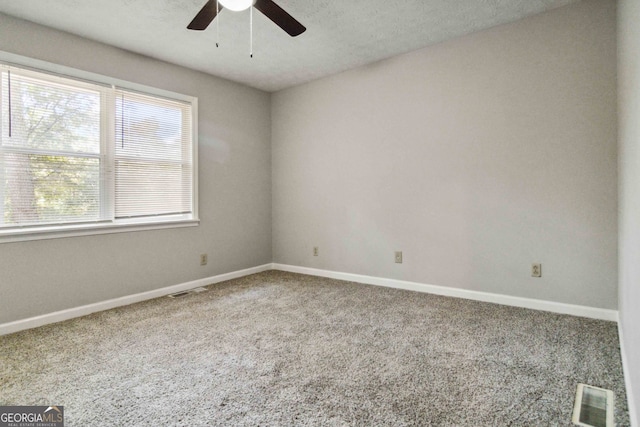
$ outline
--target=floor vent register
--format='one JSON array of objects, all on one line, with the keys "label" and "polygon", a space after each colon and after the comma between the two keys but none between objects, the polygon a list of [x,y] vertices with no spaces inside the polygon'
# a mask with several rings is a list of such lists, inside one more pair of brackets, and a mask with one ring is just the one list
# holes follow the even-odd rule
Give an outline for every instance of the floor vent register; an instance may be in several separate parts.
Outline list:
[{"label": "floor vent register", "polygon": [[191,294],[196,293],[205,292],[207,289],[203,287],[199,287],[197,288],[192,289],[185,291],[183,291],[171,294],[168,295],[169,298],[178,298]]},{"label": "floor vent register", "polygon": [[572,420],[575,425],[589,427],[613,427],[614,409],[614,396],[612,391],[584,384],[578,384]]}]

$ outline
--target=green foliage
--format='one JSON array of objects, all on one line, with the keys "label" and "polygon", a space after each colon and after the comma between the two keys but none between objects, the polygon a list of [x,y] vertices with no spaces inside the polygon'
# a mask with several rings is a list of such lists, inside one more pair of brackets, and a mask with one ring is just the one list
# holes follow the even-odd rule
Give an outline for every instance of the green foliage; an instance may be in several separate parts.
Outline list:
[{"label": "green foliage", "polygon": [[[11,107],[12,133],[10,137],[6,133],[2,135],[2,144],[5,149],[3,159],[5,186],[3,206],[5,225],[14,224],[96,220],[99,213],[100,177],[99,159],[72,155],[75,153],[100,153],[100,94],[12,75],[11,84],[12,92]],[[58,155],[39,154],[38,151],[65,152]],[[3,87],[8,85],[6,73],[3,77]],[[3,123],[7,122],[6,113],[3,107]],[[2,105],[10,106],[5,98]]]},{"label": "green foliage", "polygon": [[66,220],[83,219],[96,219],[99,212],[99,163],[98,159],[88,158],[30,155],[29,160],[32,170],[32,178],[34,185],[35,204],[40,220],[61,218]]}]

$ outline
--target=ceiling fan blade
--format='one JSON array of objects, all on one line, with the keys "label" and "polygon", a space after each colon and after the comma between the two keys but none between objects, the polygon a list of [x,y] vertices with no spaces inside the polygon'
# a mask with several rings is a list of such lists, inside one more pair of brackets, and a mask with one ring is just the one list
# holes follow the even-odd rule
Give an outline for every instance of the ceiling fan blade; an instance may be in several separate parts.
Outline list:
[{"label": "ceiling fan blade", "polygon": [[[217,14],[217,0],[209,0],[204,6],[198,13],[187,27],[188,29],[193,30],[205,30],[212,21],[213,21]],[[222,10],[222,5],[218,5],[218,10]]]},{"label": "ceiling fan blade", "polygon": [[299,35],[307,29],[304,26],[271,0],[256,0],[254,6],[256,8],[291,36],[294,37]]}]

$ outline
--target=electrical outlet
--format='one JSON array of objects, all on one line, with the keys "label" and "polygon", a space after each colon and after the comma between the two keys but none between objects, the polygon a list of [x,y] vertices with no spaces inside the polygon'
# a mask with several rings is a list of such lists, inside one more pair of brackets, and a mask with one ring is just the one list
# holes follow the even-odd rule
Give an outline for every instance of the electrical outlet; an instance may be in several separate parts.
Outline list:
[{"label": "electrical outlet", "polygon": [[206,254],[201,254],[200,257],[200,265],[205,266],[203,265],[207,265],[208,259],[208,255]]},{"label": "electrical outlet", "polygon": [[319,256],[319,249],[318,247],[314,247],[313,250],[313,256]]},{"label": "electrical outlet", "polygon": [[537,278],[541,277],[542,273],[541,268],[541,264],[539,263],[533,263],[531,267],[531,276],[533,277],[537,277]]},{"label": "electrical outlet", "polygon": [[403,262],[403,258],[402,251],[396,251],[395,254],[395,263],[397,263],[401,264]]}]

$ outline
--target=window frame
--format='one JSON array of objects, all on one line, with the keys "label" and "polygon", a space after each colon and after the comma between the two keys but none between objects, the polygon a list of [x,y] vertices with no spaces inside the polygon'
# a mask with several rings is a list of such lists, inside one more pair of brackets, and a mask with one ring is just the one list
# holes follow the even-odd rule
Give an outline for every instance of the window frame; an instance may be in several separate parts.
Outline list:
[{"label": "window frame", "polygon": [[[63,78],[126,90],[191,104],[191,115],[192,197],[192,214],[139,217],[133,218],[59,224],[31,225],[0,229],[0,244],[4,243],[81,236],[196,226],[199,225],[198,202],[198,98],[170,91],[89,72],[5,52],[0,50],[0,62],[6,65]],[[113,158],[113,148],[108,146],[115,136],[115,109],[106,108],[106,120],[102,120],[100,156]],[[114,180],[106,177],[101,167],[100,181],[101,203],[101,211],[114,209]],[[101,107],[106,107],[108,100],[104,96]],[[0,192],[4,191],[4,185],[0,185]],[[5,169],[1,169],[0,174],[1,179]],[[1,214],[4,206],[0,206]]]}]

